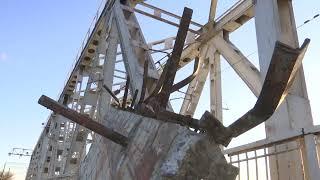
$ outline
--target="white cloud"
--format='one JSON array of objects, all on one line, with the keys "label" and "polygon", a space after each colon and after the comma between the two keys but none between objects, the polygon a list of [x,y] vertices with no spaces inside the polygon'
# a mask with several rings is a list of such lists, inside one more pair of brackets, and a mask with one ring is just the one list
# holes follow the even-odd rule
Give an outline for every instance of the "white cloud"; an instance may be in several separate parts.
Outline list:
[{"label": "white cloud", "polygon": [[7,53],[3,52],[0,52],[0,61],[5,61],[9,58],[8,57]]}]

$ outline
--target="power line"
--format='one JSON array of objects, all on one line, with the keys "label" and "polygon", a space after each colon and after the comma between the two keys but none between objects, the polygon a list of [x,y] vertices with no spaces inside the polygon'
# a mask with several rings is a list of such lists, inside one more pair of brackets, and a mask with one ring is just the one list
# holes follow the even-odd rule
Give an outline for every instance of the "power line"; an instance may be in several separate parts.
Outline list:
[{"label": "power line", "polygon": [[317,14],[313,16],[314,17],[305,21],[304,22],[304,23],[298,26],[297,29],[298,29],[303,26],[309,23],[314,20],[320,16],[320,14]]},{"label": "power line", "polygon": [[31,156],[32,154],[32,149],[18,148],[12,148],[11,152],[8,153],[9,156],[20,156],[18,157],[27,156]]}]

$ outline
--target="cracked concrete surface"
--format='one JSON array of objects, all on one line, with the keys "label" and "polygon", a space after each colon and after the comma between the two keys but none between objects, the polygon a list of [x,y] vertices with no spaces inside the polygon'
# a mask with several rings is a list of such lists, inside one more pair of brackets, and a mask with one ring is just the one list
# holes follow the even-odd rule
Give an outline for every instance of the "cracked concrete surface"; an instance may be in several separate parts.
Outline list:
[{"label": "cracked concrete surface", "polygon": [[145,180],[152,179],[157,180],[164,179],[168,180],[181,179],[197,179],[234,180],[238,173],[238,169],[227,163],[218,145],[204,135],[198,134],[188,129],[175,124],[165,123],[151,118],[147,118],[133,113],[119,110],[111,107],[103,123],[111,127],[116,131],[130,138],[130,142],[128,147],[124,148],[98,135],[91,147],[89,152],[81,164],[79,176],[79,179],[90,180],[90,179],[99,180],[111,179],[118,180]]}]

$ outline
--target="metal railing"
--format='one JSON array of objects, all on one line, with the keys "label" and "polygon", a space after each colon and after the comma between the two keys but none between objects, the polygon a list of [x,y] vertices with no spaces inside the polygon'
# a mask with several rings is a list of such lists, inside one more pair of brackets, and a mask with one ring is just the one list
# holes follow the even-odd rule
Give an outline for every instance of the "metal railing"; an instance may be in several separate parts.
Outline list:
[{"label": "metal railing", "polygon": [[[293,177],[293,179],[306,179],[305,164],[309,163],[302,157],[302,153],[304,146],[303,139],[305,135],[301,135],[277,141],[269,142],[266,140],[257,141],[257,142],[246,145],[228,149],[223,151],[228,162],[235,166],[239,168],[239,175],[237,176],[237,180],[271,180],[278,179],[280,180],[284,178],[289,179],[286,177]],[[318,164],[320,164],[320,136],[317,132],[314,135],[315,144],[317,147]],[[290,166],[290,163],[295,163],[289,161],[294,157],[295,160],[302,163],[291,165],[296,167],[294,174],[287,174],[285,173],[293,172]]]}]

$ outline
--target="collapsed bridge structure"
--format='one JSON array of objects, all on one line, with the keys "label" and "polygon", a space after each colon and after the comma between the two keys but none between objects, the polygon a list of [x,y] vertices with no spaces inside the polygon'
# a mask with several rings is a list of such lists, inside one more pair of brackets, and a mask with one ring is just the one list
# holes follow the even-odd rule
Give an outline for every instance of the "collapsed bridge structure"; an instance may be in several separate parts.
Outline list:
[{"label": "collapsed bridge structure", "polygon": [[[253,179],[316,179],[320,176],[316,141],[319,128],[313,125],[303,72],[302,61],[311,40],[307,39],[299,48],[291,0],[240,0],[219,18],[215,18],[217,0],[211,0],[211,4],[208,24],[202,25],[192,20],[192,9],[185,8],[183,14],[179,16],[146,3],[141,0],[108,0],[96,17],[93,29],[89,32],[75,65],[60,96],[57,101],[43,95],[39,100],[40,104],[53,111],[34,149],[29,166],[26,179],[188,179],[243,179],[244,175],[248,179],[252,174],[248,164],[251,159],[255,161]],[[220,55],[224,57],[257,98],[255,106],[228,126],[224,125],[222,119],[222,101]],[[255,20],[260,67],[259,71],[228,38],[229,34],[254,17]],[[145,40],[135,12],[179,28],[176,36],[149,43]],[[227,147],[231,140],[266,121],[266,139],[231,149],[223,149],[222,146]],[[204,112],[200,119],[192,118],[208,75],[210,80],[210,112]],[[174,112],[170,103],[170,94],[179,90],[188,85],[179,114]],[[178,82],[174,82],[177,71],[193,61],[195,67],[189,76]],[[153,53],[167,53],[165,63],[153,60]],[[246,170],[241,164],[246,162]],[[160,45],[164,46],[160,49],[155,49]],[[228,161],[224,155],[230,155]],[[263,157],[264,162],[257,161]],[[143,9],[154,11],[149,13]],[[167,19],[163,15],[172,17]],[[246,158],[239,158],[244,154]]]}]

